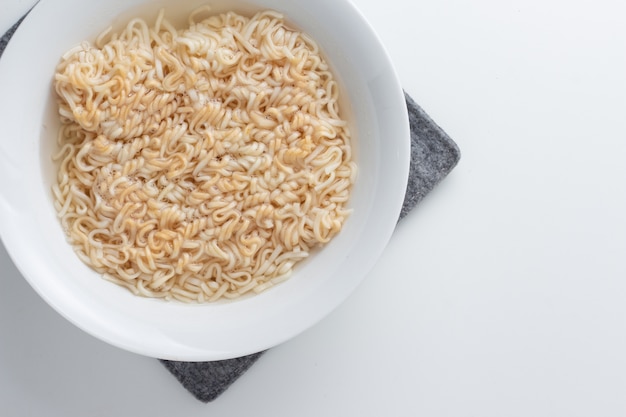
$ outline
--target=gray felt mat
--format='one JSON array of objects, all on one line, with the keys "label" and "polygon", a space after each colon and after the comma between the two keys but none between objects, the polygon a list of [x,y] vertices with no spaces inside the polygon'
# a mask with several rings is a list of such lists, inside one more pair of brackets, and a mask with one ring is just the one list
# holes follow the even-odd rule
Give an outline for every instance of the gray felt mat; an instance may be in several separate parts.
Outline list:
[{"label": "gray felt mat", "polygon": [[[411,155],[409,179],[404,201],[399,220],[408,214],[458,163],[460,156],[459,148],[455,143],[414,101],[409,95],[405,94],[411,130]],[[213,401],[260,358],[263,352],[230,360],[210,362],[181,362],[160,360],[165,366],[181,383],[187,390],[199,400],[205,402]]]},{"label": "gray felt mat", "polygon": [[[411,130],[411,149],[410,172],[404,203],[401,211],[399,220],[408,214],[456,165],[460,158],[459,148],[449,136],[420,108],[409,95],[405,94]],[[210,402],[218,397],[262,356],[263,351],[255,354],[228,360],[208,362],[184,362],[159,360],[194,397],[203,402]],[[0,38],[0,58],[11,37],[19,25],[20,20]]]}]

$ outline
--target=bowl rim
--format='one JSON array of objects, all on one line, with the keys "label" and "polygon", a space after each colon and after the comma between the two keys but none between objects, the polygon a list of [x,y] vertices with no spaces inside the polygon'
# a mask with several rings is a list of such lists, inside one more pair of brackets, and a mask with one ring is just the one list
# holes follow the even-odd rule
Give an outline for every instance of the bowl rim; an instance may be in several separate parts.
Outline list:
[{"label": "bowl rim", "polygon": [[[368,46],[381,59],[380,63],[389,79],[383,84],[390,90],[385,93],[385,102],[389,107],[380,111],[389,113],[400,137],[389,143],[390,149],[384,149],[393,157],[394,164],[386,168],[393,170],[395,182],[384,191],[390,198],[386,201],[388,217],[378,224],[377,242],[371,257],[360,266],[360,276],[349,281],[327,300],[322,301],[317,306],[309,301],[298,307],[305,316],[296,326],[284,326],[274,337],[259,340],[246,346],[225,346],[210,348],[177,344],[176,335],[164,334],[159,330],[149,333],[158,341],[160,337],[168,340],[167,347],[151,340],[147,343],[135,340],[131,336],[120,337],[103,318],[72,306],[74,294],[67,288],[52,288],[46,277],[46,267],[38,262],[37,253],[29,253],[29,239],[21,235],[12,217],[31,200],[17,201],[15,195],[15,182],[20,183],[16,168],[20,161],[12,156],[9,148],[3,146],[2,139],[17,136],[27,138],[37,134],[37,127],[24,127],[23,116],[17,113],[27,102],[13,107],[0,97],[0,109],[4,109],[10,117],[19,119],[21,123],[0,127],[0,237],[9,255],[22,275],[39,295],[62,316],[84,331],[110,344],[135,353],[164,359],[196,361],[229,359],[267,349],[290,339],[325,317],[348,297],[365,277],[385,248],[395,227],[404,199],[404,193],[408,179],[410,154],[410,132],[404,94],[390,57],[378,35],[352,2],[348,0],[322,0],[323,4],[332,4],[335,9],[340,6],[360,22],[361,27],[376,44]],[[35,27],[53,6],[59,3],[79,0],[42,0],[31,11],[18,28],[0,60],[0,91],[6,86],[13,93],[18,93],[11,87],[10,78],[20,75],[16,66],[10,66],[7,62],[19,62],[19,46],[32,42]],[[144,0],[136,0],[136,4]]]}]

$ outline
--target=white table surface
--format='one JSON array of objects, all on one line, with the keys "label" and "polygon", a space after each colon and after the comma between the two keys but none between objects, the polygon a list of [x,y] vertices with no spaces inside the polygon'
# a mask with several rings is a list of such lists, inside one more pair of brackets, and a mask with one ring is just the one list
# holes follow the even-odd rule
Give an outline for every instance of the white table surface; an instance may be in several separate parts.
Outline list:
[{"label": "white table surface", "polygon": [[[121,351],[90,337],[61,318],[30,289],[0,246],[0,267],[3,285],[0,295],[0,415],[5,416],[409,416],[525,417],[626,416],[626,10],[623,0],[474,0],[388,1],[354,0],[387,45],[406,90],[459,143],[463,156],[455,171],[402,222],[380,261],[359,289],[343,306],[304,334],[271,350],[221,397],[207,405],[194,400],[156,360]],[[27,0],[2,0],[0,10],[2,32],[29,5]]]}]

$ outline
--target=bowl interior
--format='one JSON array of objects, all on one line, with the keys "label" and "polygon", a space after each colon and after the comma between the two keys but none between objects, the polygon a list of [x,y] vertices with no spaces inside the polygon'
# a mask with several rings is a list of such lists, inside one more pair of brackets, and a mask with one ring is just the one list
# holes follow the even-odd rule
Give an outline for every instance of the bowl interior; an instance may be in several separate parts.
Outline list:
[{"label": "bowl interior", "polygon": [[161,7],[165,7],[167,18],[178,26],[184,25],[189,11],[207,2],[203,0],[109,0],[105,2],[86,2],[82,0],[42,0],[24,21],[0,60],[0,91],[6,92],[0,99],[0,113],[12,123],[3,123],[0,132],[0,231],[3,242],[20,271],[38,293],[61,314],[84,330],[111,344],[144,355],[177,360],[219,360],[256,352],[283,342],[320,320],[347,297],[363,278],[380,255],[395,226],[402,203],[408,174],[409,130],[403,94],[392,66],[380,42],[362,17],[348,1],[324,0],[316,2],[267,0],[210,2],[215,12],[231,10],[246,14],[269,8],[284,13],[289,24],[310,34],[319,44],[332,67],[340,85],[343,115],[349,120],[353,138],[354,156],[360,170],[352,192],[350,205],[354,210],[340,234],[321,250],[296,267],[287,281],[260,294],[238,300],[198,305],[141,298],[104,280],[80,261],[66,241],[52,204],[51,188],[57,168],[52,161],[59,124],[52,82],[55,67],[64,52],[84,39],[91,39],[108,26],[121,27],[132,17],[141,16],[151,23]]}]

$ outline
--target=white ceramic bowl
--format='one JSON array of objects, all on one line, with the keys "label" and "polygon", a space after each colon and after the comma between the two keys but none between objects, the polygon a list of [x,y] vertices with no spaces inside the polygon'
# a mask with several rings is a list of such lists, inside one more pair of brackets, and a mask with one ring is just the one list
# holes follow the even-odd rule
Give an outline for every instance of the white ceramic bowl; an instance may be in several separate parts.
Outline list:
[{"label": "white ceramic bowl", "polygon": [[168,18],[174,22],[207,0],[116,0],[96,1],[74,0],[42,0],[23,22],[0,61],[0,236],[15,264],[34,289],[57,311],[86,332],[123,349],[158,358],[193,361],[226,359],[256,352],[276,345],[296,335],[320,320],[346,299],[376,262],[393,232],[402,204],[408,175],[410,144],[408,121],[403,92],[388,56],[371,27],[348,0],[238,0],[210,2],[216,11],[250,12],[259,9],[273,9],[284,13],[289,23],[310,34],[320,45],[334,69],[341,85],[345,108],[353,130],[355,155],[360,171],[349,202],[354,211],[340,234],[318,253],[297,266],[289,280],[263,293],[237,301],[195,305],[142,298],[102,279],[80,261],[66,241],[53,207],[50,188],[57,172],[49,157],[54,150],[58,124],[51,79],[61,54],[84,39],[91,39],[112,23],[120,25],[133,16],[140,15],[151,21],[161,7],[165,6]]}]

